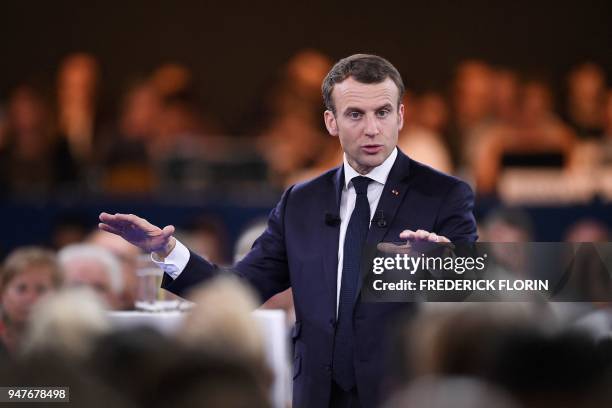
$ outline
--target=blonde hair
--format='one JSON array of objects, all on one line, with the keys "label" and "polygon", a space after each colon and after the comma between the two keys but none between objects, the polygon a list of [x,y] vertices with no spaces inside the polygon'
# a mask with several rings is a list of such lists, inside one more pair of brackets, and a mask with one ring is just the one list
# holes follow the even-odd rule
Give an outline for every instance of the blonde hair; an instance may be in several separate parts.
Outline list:
[{"label": "blonde hair", "polygon": [[17,276],[30,267],[47,267],[51,273],[53,286],[56,288],[60,287],[63,281],[63,275],[56,256],[54,252],[40,247],[31,246],[19,248],[10,253],[0,270],[0,292],[4,290],[9,283]]},{"label": "blonde hair", "polygon": [[101,336],[111,331],[111,324],[108,318],[103,304],[92,289],[85,287],[64,289],[42,300],[34,306],[31,320],[23,343],[22,352],[28,354],[39,352],[53,352],[65,356],[76,358],[86,357],[92,349],[96,340]]},{"label": "blonde hair", "polygon": [[197,289],[191,298],[195,303],[178,334],[178,339],[188,345],[197,346],[214,354],[243,361],[259,362],[264,360],[264,346],[263,333],[252,315],[252,311],[257,307],[256,297],[252,290],[235,277],[222,275],[213,279]]}]

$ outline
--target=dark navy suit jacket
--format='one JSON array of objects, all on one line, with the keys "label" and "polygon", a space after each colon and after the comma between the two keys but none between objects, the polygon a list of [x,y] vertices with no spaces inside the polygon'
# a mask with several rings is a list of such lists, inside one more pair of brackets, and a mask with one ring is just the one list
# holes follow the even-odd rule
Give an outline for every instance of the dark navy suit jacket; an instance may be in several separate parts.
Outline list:
[{"label": "dark navy suit jacket", "polygon": [[[294,407],[328,407],[331,385],[331,369],[337,297],[337,260],[339,240],[339,223],[326,221],[326,214],[338,214],[344,178],[343,166],[340,166],[312,180],[289,188],[270,214],[266,231],[258,238],[249,254],[233,267],[234,272],[251,283],[264,301],[273,295],[290,287],[293,291],[296,316],[296,323],[292,334],[294,342]],[[387,222],[384,228],[373,222],[366,241],[373,244],[383,241],[396,242],[401,231],[422,229],[448,237],[452,242],[477,240],[476,226],[472,211],[474,198],[470,187],[459,179],[443,174],[413,160],[400,152],[391,170],[379,201],[377,212],[382,211]],[[385,365],[388,324],[404,305],[400,303],[365,303],[358,300],[353,315],[355,352],[354,362],[359,399],[363,407],[376,406],[380,401],[379,387],[385,375]],[[218,268],[192,252],[190,259],[185,269],[175,281],[165,275],[162,287],[183,296],[186,291],[219,272]]]}]

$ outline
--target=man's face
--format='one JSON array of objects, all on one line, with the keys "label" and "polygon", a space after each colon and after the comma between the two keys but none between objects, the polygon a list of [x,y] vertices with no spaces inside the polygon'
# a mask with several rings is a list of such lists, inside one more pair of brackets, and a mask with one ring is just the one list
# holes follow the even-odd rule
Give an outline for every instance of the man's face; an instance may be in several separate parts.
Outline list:
[{"label": "man's face", "polygon": [[404,106],[400,104],[398,109],[399,90],[393,81],[389,78],[380,83],[372,84],[361,83],[350,77],[340,83],[334,85],[332,95],[336,112],[326,111],[324,116],[327,129],[332,136],[338,136],[349,163],[359,174],[364,174],[383,163],[396,146],[399,132],[403,125]]}]

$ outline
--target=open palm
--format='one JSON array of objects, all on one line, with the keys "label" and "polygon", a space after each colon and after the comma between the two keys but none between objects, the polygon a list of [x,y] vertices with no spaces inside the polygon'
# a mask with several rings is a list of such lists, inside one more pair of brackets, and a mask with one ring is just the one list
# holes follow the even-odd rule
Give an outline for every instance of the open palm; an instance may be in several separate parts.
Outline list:
[{"label": "open palm", "polygon": [[104,212],[100,214],[100,221],[99,228],[103,230],[120,236],[129,242],[146,252],[155,252],[164,253],[168,252],[170,240],[175,229],[172,225],[167,226],[162,229],[150,223],[145,219],[132,214],[109,214]]}]

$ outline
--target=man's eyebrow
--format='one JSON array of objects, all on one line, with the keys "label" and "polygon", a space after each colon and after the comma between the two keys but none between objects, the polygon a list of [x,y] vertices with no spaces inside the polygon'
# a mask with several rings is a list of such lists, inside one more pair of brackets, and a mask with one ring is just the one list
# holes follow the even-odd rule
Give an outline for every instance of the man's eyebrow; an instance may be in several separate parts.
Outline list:
[{"label": "man's eyebrow", "polygon": [[364,110],[360,108],[348,106],[349,107],[346,107],[343,113],[346,114],[353,112],[364,113]]},{"label": "man's eyebrow", "polygon": [[389,103],[387,103],[375,109],[375,111],[379,111],[384,109],[389,110],[393,110],[393,105]]},{"label": "man's eyebrow", "polygon": [[[353,112],[364,113],[364,110],[360,108],[348,106],[344,111],[344,114],[349,114],[347,113]],[[393,105],[390,103],[385,103],[385,104],[381,106],[374,109],[374,111],[387,110],[393,110]]]},{"label": "man's eyebrow", "polygon": [[[392,104],[390,103],[385,103],[385,104],[381,106],[374,109],[375,113],[381,110],[387,110],[391,111],[394,109]],[[352,112],[364,113],[364,110],[360,108],[348,106],[344,111],[344,114],[348,114]]]}]

